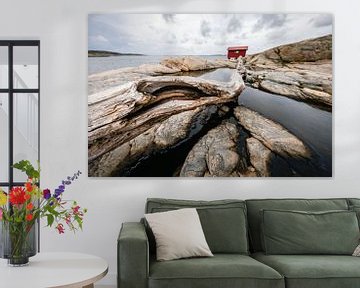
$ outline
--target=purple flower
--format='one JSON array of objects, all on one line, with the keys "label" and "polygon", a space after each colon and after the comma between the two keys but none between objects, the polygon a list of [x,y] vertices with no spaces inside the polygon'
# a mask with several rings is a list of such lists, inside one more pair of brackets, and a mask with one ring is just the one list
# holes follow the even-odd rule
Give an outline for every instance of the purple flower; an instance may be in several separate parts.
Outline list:
[{"label": "purple flower", "polygon": [[54,197],[58,199],[60,195],[65,191],[60,189],[55,189],[54,196]]},{"label": "purple flower", "polygon": [[51,197],[51,193],[49,189],[44,189],[43,192],[43,196],[45,200],[46,198],[46,200],[50,198]]},{"label": "purple flower", "polygon": [[54,197],[59,200],[60,196],[65,190],[66,187],[64,186],[70,185],[72,182],[73,181],[78,178],[79,175],[82,174],[81,171],[77,171],[79,172],[74,173],[73,177],[68,176],[66,179],[67,180],[62,180],[61,185],[59,185],[57,189],[55,189],[54,193]]}]

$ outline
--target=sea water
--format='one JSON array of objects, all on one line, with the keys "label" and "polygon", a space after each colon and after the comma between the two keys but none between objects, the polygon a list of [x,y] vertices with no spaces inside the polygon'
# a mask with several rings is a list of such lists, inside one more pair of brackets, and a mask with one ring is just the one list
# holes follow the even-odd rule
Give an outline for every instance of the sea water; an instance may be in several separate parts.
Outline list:
[{"label": "sea water", "polygon": [[[139,66],[143,64],[156,64],[160,62],[164,59],[174,57],[182,57],[184,56],[164,55],[144,55],[140,56],[132,55],[127,56],[122,56],[97,57],[88,57],[88,75],[90,75],[105,71],[111,70],[128,67],[135,67]],[[225,55],[199,55],[201,56],[193,55],[195,56],[188,55],[194,57],[199,57],[209,59],[223,59],[223,60],[227,59]]]}]

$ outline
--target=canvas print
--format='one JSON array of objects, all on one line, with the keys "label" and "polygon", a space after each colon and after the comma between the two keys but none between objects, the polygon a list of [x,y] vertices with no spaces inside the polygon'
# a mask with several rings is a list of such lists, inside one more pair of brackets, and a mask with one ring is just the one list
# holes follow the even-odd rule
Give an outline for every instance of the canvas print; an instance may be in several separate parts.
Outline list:
[{"label": "canvas print", "polygon": [[90,14],[88,18],[88,173],[90,177],[332,177],[332,41],[333,19],[331,14],[113,14]]}]

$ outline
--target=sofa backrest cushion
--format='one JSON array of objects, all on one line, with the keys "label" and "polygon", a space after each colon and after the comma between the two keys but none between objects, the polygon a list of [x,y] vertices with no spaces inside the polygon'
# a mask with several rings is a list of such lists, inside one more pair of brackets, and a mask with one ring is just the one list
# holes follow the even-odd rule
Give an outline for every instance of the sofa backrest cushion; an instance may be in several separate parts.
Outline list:
[{"label": "sofa backrest cushion", "polygon": [[358,220],[359,228],[360,226],[360,206],[350,206],[350,211],[354,211],[356,213]]},{"label": "sofa backrest cushion", "polygon": [[357,217],[355,212],[346,210],[317,212],[289,211],[287,210],[262,210],[262,224],[261,222],[262,232],[263,248],[266,254],[271,255],[279,255],[283,254],[292,255],[316,254],[343,255],[352,255],[359,242],[359,229]]},{"label": "sofa backrest cushion", "polygon": [[359,206],[360,208],[360,199],[358,198],[349,198],[347,199],[349,207],[354,206]]},{"label": "sofa backrest cushion", "polygon": [[357,212],[356,213],[358,218],[358,223],[360,228],[360,199],[356,198],[349,198],[348,200],[349,210]]},{"label": "sofa backrest cushion", "polygon": [[257,252],[262,251],[261,238],[261,231],[260,227],[261,221],[261,210],[267,209],[278,210],[286,210],[309,211],[319,211],[342,210],[348,210],[348,205],[346,199],[256,199],[252,200],[246,200],[246,202],[248,217],[250,244],[252,252]]},{"label": "sofa backrest cushion", "polygon": [[[214,253],[225,253],[248,254],[249,252],[247,224],[247,215],[245,202],[241,200],[224,200],[206,201],[184,200],[166,199],[152,198],[147,200],[146,209],[145,213],[151,213],[162,212],[184,208],[196,208],[199,216],[205,237],[210,249]],[[150,243],[154,240],[151,234],[149,238]],[[149,244],[153,246],[155,244],[151,243]]]}]

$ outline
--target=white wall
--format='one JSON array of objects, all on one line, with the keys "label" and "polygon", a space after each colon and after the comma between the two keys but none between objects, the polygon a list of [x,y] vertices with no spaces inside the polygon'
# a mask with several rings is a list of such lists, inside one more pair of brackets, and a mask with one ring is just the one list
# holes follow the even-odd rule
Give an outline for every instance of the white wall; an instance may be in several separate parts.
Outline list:
[{"label": "white wall", "polygon": [[[209,1],[129,0],[125,1],[117,0],[1,0],[0,9],[0,39],[41,39],[41,157],[43,186],[54,187],[65,176],[79,169],[84,172],[80,180],[69,189],[67,196],[76,199],[90,210],[85,221],[84,231],[75,235],[69,233],[62,237],[47,229],[42,229],[42,241],[41,246],[43,251],[76,251],[96,254],[105,258],[110,264],[109,276],[102,283],[115,284],[116,276],[116,240],[121,223],[125,221],[137,221],[143,213],[146,197],[158,197],[200,199],[235,198],[288,197],[359,197],[360,161],[360,88],[359,84],[360,42],[358,31],[360,24],[360,5],[358,1],[342,0],[262,1],[258,0],[246,1]],[[270,12],[327,12],[334,13],[335,17],[334,125],[334,176],[329,179],[166,179],[157,178],[141,179],[91,179],[86,177],[87,171],[87,13],[95,12]]]}]

